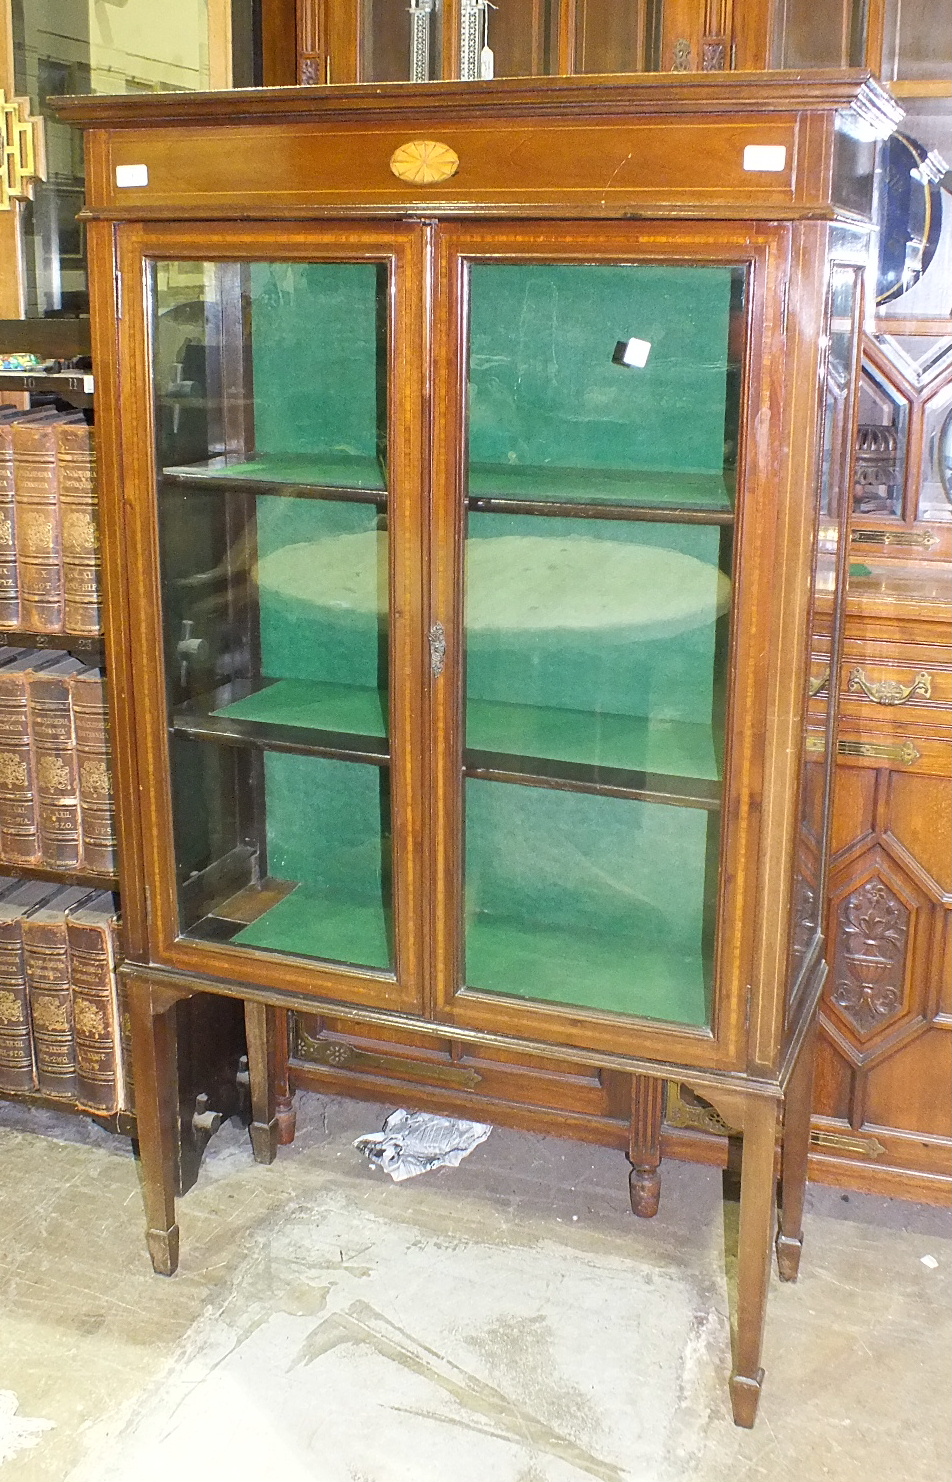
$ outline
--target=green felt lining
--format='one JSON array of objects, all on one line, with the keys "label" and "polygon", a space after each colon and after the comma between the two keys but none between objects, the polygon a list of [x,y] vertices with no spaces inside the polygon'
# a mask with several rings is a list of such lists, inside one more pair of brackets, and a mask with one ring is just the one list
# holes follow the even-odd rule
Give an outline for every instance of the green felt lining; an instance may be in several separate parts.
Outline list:
[{"label": "green felt lining", "polygon": [[[659,721],[637,717],[472,700],[467,703],[466,744],[470,749],[519,757],[547,759],[666,775],[717,780],[719,771],[711,727],[684,722]],[[301,727],[354,736],[383,736],[387,734],[386,698],[381,692],[354,686],[278,680],[251,695],[214,710],[214,716],[257,722],[265,725]]]},{"label": "green felt lining", "polygon": [[363,736],[385,736],[387,732],[387,715],[386,696],[378,690],[349,685],[280,679],[253,694],[213,711],[215,716],[272,725],[300,727]]},{"label": "green felt lining", "polygon": [[515,923],[502,918],[479,916],[467,923],[466,986],[489,992],[699,1026],[708,1024],[706,977],[701,956],[660,945],[647,945],[630,934],[609,935],[562,931],[525,922]]},{"label": "green felt lining", "polygon": [[332,899],[313,887],[302,884],[231,939],[237,944],[265,948],[293,955],[374,968],[390,969],[392,965],[390,942],[392,931],[390,919],[377,909],[347,901]]},{"label": "green felt lining", "polygon": [[656,508],[682,507],[694,510],[730,511],[732,501],[722,473],[684,470],[669,471],[634,468],[562,467],[472,463],[469,470],[469,495],[475,497],[517,500],[629,505]]}]

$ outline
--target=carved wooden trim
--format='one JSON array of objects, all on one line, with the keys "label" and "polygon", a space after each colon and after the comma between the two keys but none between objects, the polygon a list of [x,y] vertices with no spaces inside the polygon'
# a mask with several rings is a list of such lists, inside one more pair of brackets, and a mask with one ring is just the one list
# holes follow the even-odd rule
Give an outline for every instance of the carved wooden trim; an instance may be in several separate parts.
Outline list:
[{"label": "carved wooden trim", "polygon": [[910,912],[880,877],[874,877],[850,893],[838,907],[834,951],[834,970],[830,993],[831,1001],[860,1038],[865,1038],[902,1012],[904,968],[910,928]]},{"label": "carved wooden trim", "polygon": [[0,86],[0,211],[12,211],[14,200],[32,199],[35,180],[45,178],[45,164],[43,120],[30,115],[30,99],[13,97],[8,101],[4,91]]},{"label": "carved wooden trim", "polygon": [[324,43],[324,0],[296,0],[297,80],[300,85],[318,85],[330,80],[328,76],[328,60]]}]

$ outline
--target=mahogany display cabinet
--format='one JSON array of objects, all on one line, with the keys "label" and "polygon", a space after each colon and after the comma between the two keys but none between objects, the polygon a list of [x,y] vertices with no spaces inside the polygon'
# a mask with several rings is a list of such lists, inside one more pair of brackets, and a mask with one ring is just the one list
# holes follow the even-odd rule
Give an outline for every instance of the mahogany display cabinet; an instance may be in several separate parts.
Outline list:
[{"label": "mahogany display cabinet", "polygon": [[256,1156],[274,1157],[286,1010],[514,1065],[578,1068],[625,1103],[635,1212],[656,1208],[663,1085],[673,1080],[744,1134],[732,1401],[738,1423],[753,1424],[780,1169],[780,1274],[793,1279],[799,1261],[816,1006],[826,972],[820,923],[828,854],[836,685],[812,685],[810,658],[822,629],[837,670],[847,545],[857,366],[876,146],[900,111],[865,73],[340,87],[64,101],[61,115],[87,128],[87,204],[103,456],[103,513],[130,1001],[149,1247],[157,1271],[177,1265],[168,1026],[172,1004],[200,990],[246,1002]]}]

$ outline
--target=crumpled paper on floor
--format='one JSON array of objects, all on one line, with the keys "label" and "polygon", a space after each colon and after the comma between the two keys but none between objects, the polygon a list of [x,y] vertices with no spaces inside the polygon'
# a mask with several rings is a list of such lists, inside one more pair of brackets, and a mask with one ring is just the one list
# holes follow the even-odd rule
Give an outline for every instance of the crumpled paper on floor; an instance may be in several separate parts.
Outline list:
[{"label": "crumpled paper on floor", "polygon": [[455,1167],[481,1143],[487,1139],[492,1129],[491,1125],[466,1120],[442,1117],[429,1113],[399,1109],[387,1117],[381,1132],[360,1136],[353,1145],[365,1154],[373,1165],[382,1168],[395,1181],[401,1181],[433,1169],[446,1166]]}]

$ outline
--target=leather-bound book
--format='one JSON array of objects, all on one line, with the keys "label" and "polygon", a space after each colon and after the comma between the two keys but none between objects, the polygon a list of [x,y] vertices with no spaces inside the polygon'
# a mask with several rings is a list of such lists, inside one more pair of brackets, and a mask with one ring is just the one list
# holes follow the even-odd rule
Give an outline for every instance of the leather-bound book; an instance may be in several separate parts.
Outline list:
[{"label": "leather-bound book", "polygon": [[31,743],[27,699],[27,682],[29,675],[69,656],[60,650],[37,651],[27,650],[11,663],[0,666],[0,860],[13,865],[40,863],[40,853],[33,753]]},{"label": "leather-bound book", "polygon": [[0,627],[14,629],[21,626],[19,587],[17,568],[16,517],[14,493],[14,473],[13,428],[15,423],[49,421],[54,414],[48,411],[26,413],[19,409],[5,406],[0,409]]},{"label": "leather-bound book", "polygon": [[42,633],[63,632],[65,612],[63,576],[61,515],[58,490],[57,427],[65,420],[84,420],[81,413],[68,413],[34,421],[23,419],[12,423],[18,580],[20,595],[20,625],[25,630]]},{"label": "leather-bound book", "polygon": [[0,876],[0,1091],[28,1093],[37,1089],[22,940],[22,918],[54,894],[59,888],[46,882],[17,880]]},{"label": "leather-bound book", "polygon": [[45,1094],[75,1102],[77,1091],[76,1053],[70,984],[66,918],[69,911],[93,893],[82,887],[67,887],[56,891],[48,901],[23,919],[22,926],[24,956],[38,1089]]},{"label": "leather-bound book", "polygon": [[63,420],[55,426],[62,535],[65,628],[68,633],[97,634],[101,631],[100,564],[94,435],[92,425],[85,420]]},{"label": "leather-bound book", "polygon": [[101,892],[67,912],[66,923],[76,1051],[77,1079],[77,1102],[82,1109],[101,1114],[117,1113],[122,1104],[119,1006],[116,973],[116,936],[118,917],[116,898],[110,892]]},{"label": "leather-bound book", "polygon": [[73,674],[70,680],[79,777],[79,804],[82,847],[81,858],[85,868],[112,875],[116,869],[116,835],[110,751],[108,710],[104,676],[99,668],[89,667]]},{"label": "leather-bound book", "polygon": [[81,660],[68,656],[49,666],[27,676],[28,715],[34,767],[40,856],[42,864],[51,868],[74,868],[80,864],[81,847],[78,769],[70,685],[70,677],[85,667]]}]

